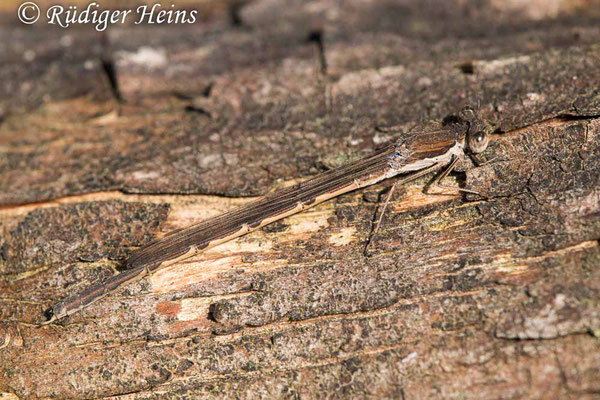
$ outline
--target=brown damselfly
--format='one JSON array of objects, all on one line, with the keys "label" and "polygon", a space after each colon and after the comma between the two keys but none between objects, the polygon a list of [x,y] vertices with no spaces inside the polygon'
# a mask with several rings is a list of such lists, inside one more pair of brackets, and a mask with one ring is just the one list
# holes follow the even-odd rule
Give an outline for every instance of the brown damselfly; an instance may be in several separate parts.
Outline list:
[{"label": "brown damselfly", "polygon": [[49,316],[48,323],[74,313],[122,286],[198,253],[204,250],[235,238],[347,192],[368,186],[395,176],[401,176],[396,184],[406,183],[446,166],[444,172],[435,179],[435,185],[450,172],[464,155],[482,153],[487,147],[491,129],[472,108],[467,108],[432,128],[424,130],[387,146],[367,157],[339,168],[330,170],[299,184],[276,191],[246,205],[185,228],[174,231],[134,251],[126,261],[124,271],[62,300],[48,311]]}]

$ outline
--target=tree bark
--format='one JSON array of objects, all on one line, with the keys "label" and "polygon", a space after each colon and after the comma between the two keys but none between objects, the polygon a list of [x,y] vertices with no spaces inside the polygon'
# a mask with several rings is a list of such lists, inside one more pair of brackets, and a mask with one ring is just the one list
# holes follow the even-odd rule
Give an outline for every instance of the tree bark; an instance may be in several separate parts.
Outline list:
[{"label": "tree bark", "polygon": [[[598,7],[592,2],[565,2],[559,10],[541,3],[351,1],[347,3],[266,1],[182,3],[182,7],[200,9],[202,18],[194,25],[118,25],[101,34],[88,27],[25,26],[15,21],[13,8],[0,15],[7,55],[0,64],[0,331],[0,394],[7,398],[436,398],[596,398],[600,390],[600,66]],[[71,316],[43,327],[44,312],[51,304],[95,281],[117,273],[132,250],[161,235],[248,202],[257,196],[357,158],[429,121],[438,121],[466,105],[474,105],[497,131],[478,165],[465,160],[446,183],[485,195],[465,195],[452,189],[425,195],[428,177],[397,189],[366,257],[362,252],[393,179],[335,199],[196,256],[129,285]]]}]

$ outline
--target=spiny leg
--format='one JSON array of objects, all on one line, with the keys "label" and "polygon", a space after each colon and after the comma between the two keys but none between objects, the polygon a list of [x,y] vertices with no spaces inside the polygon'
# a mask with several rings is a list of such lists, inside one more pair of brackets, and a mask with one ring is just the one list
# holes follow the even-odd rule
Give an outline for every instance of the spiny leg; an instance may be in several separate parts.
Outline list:
[{"label": "spiny leg", "polygon": [[474,194],[484,198],[488,197],[476,191],[460,188],[452,186],[439,184],[440,182],[448,176],[456,166],[456,165],[460,159],[459,157],[454,157],[454,158],[445,170],[438,176],[433,179],[429,185],[425,188],[425,193],[430,194],[436,194],[434,193],[429,193],[429,190],[432,186],[444,189],[450,189],[466,193]]},{"label": "spiny leg", "polygon": [[379,217],[366,242],[363,252],[363,256],[368,256],[368,248],[369,244],[373,241],[381,223],[386,209],[393,194],[398,182],[395,182],[391,188],[387,196],[382,209],[380,213]]},{"label": "spiny leg", "polygon": [[394,192],[396,186],[404,184],[417,179],[421,177],[430,173],[436,169],[440,167],[437,163],[420,171],[415,172],[396,181],[390,190],[387,196],[381,212],[366,241],[363,253],[364,257],[369,257],[368,250],[369,245],[373,242],[381,224],[386,209]]}]

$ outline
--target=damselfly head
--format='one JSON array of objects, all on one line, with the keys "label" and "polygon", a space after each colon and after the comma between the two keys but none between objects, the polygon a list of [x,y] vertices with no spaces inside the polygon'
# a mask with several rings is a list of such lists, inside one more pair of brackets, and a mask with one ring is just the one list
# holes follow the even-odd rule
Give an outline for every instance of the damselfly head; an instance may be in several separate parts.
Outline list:
[{"label": "damselfly head", "polygon": [[459,117],[468,123],[468,130],[466,136],[466,144],[469,151],[475,154],[485,151],[489,143],[489,137],[492,132],[492,127],[482,119],[474,109],[468,106],[459,113]]}]

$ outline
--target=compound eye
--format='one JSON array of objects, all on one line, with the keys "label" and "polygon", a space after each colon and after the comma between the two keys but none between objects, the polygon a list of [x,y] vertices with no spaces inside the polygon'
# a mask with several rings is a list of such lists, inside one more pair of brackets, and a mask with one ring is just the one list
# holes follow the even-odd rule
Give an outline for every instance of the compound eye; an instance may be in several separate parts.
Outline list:
[{"label": "compound eye", "polygon": [[477,112],[471,107],[465,107],[464,109],[460,111],[459,116],[468,121],[473,121],[475,120],[477,116]]},{"label": "compound eye", "polygon": [[480,153],[484,151],[487,147],[488,143],[488,136],[483,131],[479,131],[469,136],[469,149],[474,153]]}]

